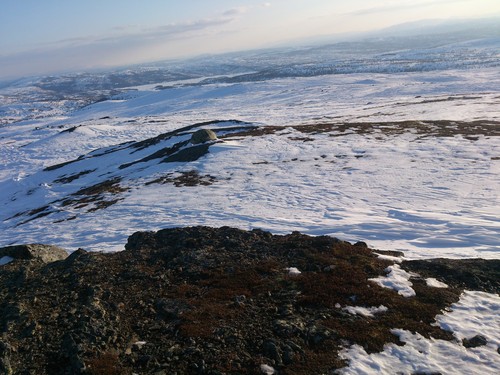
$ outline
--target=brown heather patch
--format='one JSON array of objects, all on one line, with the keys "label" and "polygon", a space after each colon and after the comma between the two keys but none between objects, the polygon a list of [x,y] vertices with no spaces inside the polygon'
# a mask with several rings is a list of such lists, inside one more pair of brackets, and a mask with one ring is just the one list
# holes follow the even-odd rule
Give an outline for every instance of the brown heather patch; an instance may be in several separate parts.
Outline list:
[{"label": "brown heather patch", "polygon": [[88,212],[93,212],[102,209],[104,209],[116,203],[121,200],[120,198],[106,199],[106,194],[110,194],[114,197],[128,190],[127,188],[123,188],[120,184],[121,178],[117,177],[88,187],[83,188],[72,194],[67,198],[61,201],[62,206],[72,206],[77,209],[85,207],[91,204],[95,205],[89,209]]},{"label": "brown heather patch", "polygon": [[[58,204],[64,207],[71,206],[76,209],[81,209],[93,204],[86,212],[92,212],[107,208],[123,199],[115,197],[129,189],[120,186],[121,178],[117,177],[91,186],[82,188],[76,192],[63,199],[53,201],[47,205],[32,210],[20,212],[7,219],[7,220],[23,216],[29,217],[16,225],[19,226],[31,221],[61,211],[57,208]],[[57,181],[61,183],[66,183],[73,178],[78,178],[78,175],[74,175],[67,181],[61,180]],[[57,220],[55,223],[73,219],[77,217],[72,217],[68,219]],[[89,173],[92,171],[86,171]]]},{"label": "brown heather patch", "polygon": [[117,353],[110,352],[106,352],[93,359],[89,360],[88,365],[88,375],[121,375],[130,374],[130,372],[125,370],[120,364],[119,359]]},{"label": "brown heather patch", "polygon": [[190,187],[199,185],[204,186],[212,185],[216,180],[215,176],[207,175],[200,175],[198,171],[194,170],[190,171],[182,172],[181,171],[179,175],[175,175],[175,173],[168,173],[161,177],[151,181],[146,182],[145,185],[158,184],[172,184],[177,187],[186,186],[190,186]]},{"label": "brown heather patch", "polygon": [[[354,133],[363,135],[378,132],[386,136],[392,136],[412,132],[421,135],[421,138],[426,137],[451,137],[457,135],[461,135],[472,141],[479,139],[478,136],[500,136],[500,122],[496,121],[483,121],[481,120],[469,122],[453,121],[441,120],[443,121],[413,121],[341,123],[328,122],[303,125],[281,126],[267,126],[250,129],[245,129],[240,132],[228,134],[219,138],[221,138],[269,135],[290,128],[305,134],[332,133],[331,136],[341,136]],[[314,140],[314,138],[308,137],[292,137],[291,140],[304,141]]]},{"label": "brown heather patch", "polygon": [[87,196],[95,196],[106,193],[117,194],[125,191],[128,189],[122,188],[119,184],[122,178],[117,177],[107,180],[97,184],[88,187],[82,188],[72,195]]},{"label": "brown heather patch", "polygon": [[313,372],[314,370],[319,371],[322,369],[329,369],[324,371],[341,368],[348,365],[347,361],[340,359],[337,353],[343,348],[331,343],[324,343],[324,350],[317,351],[310,349],[306,349],[302,357],[299,361],[283,371],[283,374],[305,375],[309,375],[313,373],[322,373],[320,372]]},{"label": "brown heather patch", "polygon": [[235,270],[229,274],[221,269],[205,273],[199,287],[194,290],[183,285],[179,286],[177,292],[184,295],[192,309],[183,315],[183,321],[180,326],[181,332],[189,336],[208,337],[218,328],[238,319],[243,312],[246,301],[260,296],[268,291],[272,286],[265,274],[270,271],[267,264],[259,267],[262,273],[256,270]]},{"label": "brown heather patch", "polygon": [[64,175],[54,180],[54,183],[60,183],[64,184],[69,183],[80,178],[80,177],[96,171],[96,169],[91,169],[93,170],[85,170],[75,174],[69,175]]}]

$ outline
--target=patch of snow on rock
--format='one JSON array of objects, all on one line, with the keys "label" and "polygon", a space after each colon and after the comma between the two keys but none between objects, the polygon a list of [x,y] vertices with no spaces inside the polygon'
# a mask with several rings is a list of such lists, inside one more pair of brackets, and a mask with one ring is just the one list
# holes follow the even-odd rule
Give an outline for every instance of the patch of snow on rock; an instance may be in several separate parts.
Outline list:
[{"label": "patch of snow on rock", "polygon": [[13,261],[14,259],[12,257],[8,256],[2,256],[4,257],[0,258],[0,266],[6,265],[7,264]]},{"label": "patch of snow on rock", "polygon": [[402,269],[399,265],[396,264],[388,267],[385,271],[388,272],[386,276],[376,278],[368,279],[378,284],[379,286],[396,290],[399,294],[405,297],[411,297],[417,295],[412,287],[413,284],[409,281],[411,274]]},{"label": "patch of snow on rock", "polygon": [[260,367],[262,373],[266,375],[271,375],[275,374],[275,372],[274,368],[270,366],[265,364],[261,364]]},{"label": "patch of snow on rock", "polygon": [[387,311],[389,309],[385,306],[381,305],[378,307],[367,307],[369,308],[358,306],[348,306],[342,309],[352,314],[355,315],[361,315],[367,317],[373,317],[378,313],[382,313]]},{"label": "patch of snow on rock", "polygon": [[406,259],[404,257],[400,257],[383,254],[380,254],[375,252],[375,253],[380,259],[392,261],[396,263],[401,263],[401,262]]},{"label": "patch of snow on rock", "polygon": [[448,288],[448,285],[434,278],[427,278],[426,280],[426,284],[431,287],[440,288]]},{"label": "patch of snow on rock", "polygon": [[500,357],[497,352],[500,341],[500,299],[498,295],[481,292],[465,292],[458,303],[451,306],[452,311],[436,317],[438,324],[444,329],[451,330],[458,339],[470,338],[479,334],[486,338],[488,344],[472,348],[465,348],[461,341],[449,341],[432,339],[427,339],[418,333],[414,334],[406,330],[396,329],[390,331],[399,337],[405,344],[401,346],[390,344],[385,345],[383,352],[379,353],[368,354],[361,346],[355,345],[341,352],[341,357],[349,361],[349,366],[336,372],[340,374],[367,374],[421,373],[462,374],[500,374]]},{"label": "patch of snow on rock", "polygon": [[286,268],[286,270],[290,276],[296,276],[300,274],[301,274],[301,270],[300,272],[296,267],[290,267]]}]

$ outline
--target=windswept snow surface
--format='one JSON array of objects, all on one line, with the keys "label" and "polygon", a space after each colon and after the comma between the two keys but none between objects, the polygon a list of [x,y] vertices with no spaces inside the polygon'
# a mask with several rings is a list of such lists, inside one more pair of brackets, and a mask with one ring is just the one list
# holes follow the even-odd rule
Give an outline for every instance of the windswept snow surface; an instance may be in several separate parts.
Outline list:
[{"label": "windswept snow surface", "polygon": [[[65,176],[73,174],[99,167],[98,172],[63,186],[52,184],[58,172],[41,172],[42,168],[71,160],[95,150],[95,155],[119,148],[121,143],[146,139],[199,121],[234,118],[261,126],[356,122],[447,119],[463,121],[500,119],[500,73],[490,68],[466,71],[450,71],[396,74],[358,74],[278,79],[259,82],[182,87],[165,90],[132,91],[119,97],[59,116],[7,124],[0,127],[0,182],[1,198],[0,245],[33,242],[54,243],[72,250],[81,247],[91,250],[117,251],[122,249],[128,235],[136,231],[188,225],[234,226],[242,228],[260,228],[277,233],[289,233],[292,229],[315,235],[327,234],[351,241],[362,240],[377,248],[404,251],[408,258],[437,257],[499,257],[500,207],[498,192],[500,184],[500,140],[498,136],[479,136],[471,139],[458,135],[447,137],[426,137],[413,131],[391,135],[380,130],[365,135],[351,131],[311,134],[304,142],[304,134],[289,127],[275,134],[226,140],[211,147],[207,155],[194,162],[159,164],[126,175],[129,189],[120,201],[104,210],[79,214],[74,220],[63,220],[74,214],[69,207],[66,215],[41,217],[21,225],[11,218],[20,212],[34,210],[78,189],[119,175],[118,166],[131,160],[119,160],[120,153],[111,153],[106,160],[98,158],[67,166],[63,169]],[[212,186],[179,187],[157,184],[143,185],[157,175],[191,170],[217,178]],[[492,132],[498,131],[498,123],[491,123]]]}]

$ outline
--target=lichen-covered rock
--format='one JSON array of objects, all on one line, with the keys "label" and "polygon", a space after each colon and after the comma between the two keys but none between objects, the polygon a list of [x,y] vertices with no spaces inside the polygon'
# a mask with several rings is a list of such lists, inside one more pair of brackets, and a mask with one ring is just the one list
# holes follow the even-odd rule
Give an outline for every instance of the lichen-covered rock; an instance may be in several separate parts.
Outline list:
[{"label": "lichen-covered rock", "polygon": [[217,140],[217,138],[216,133],[209,129],[200,129],[193,133],[191,139],[191,143],[194,144],[199,144],[211,141]]},{"label": "lichen-covered rock", "polygon": [[24,244],[22,245],[17,245],[0,248],[0,258],[6,256],[13,258],[13,259],[38,260],[42,261],[44,263],[48,263],[60,260],[64,260],[69,254],[62,248],[55,246],[51,245],[39,244]]}]

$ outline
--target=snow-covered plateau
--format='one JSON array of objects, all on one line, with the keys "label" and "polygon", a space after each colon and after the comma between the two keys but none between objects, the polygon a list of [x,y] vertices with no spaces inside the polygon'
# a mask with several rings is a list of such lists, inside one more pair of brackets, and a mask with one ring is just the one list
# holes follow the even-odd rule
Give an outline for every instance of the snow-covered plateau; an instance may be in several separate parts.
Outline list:
[{"label": "snow-covered plateau", "polygon": [[[310,234],[330,234],[350,241],[364,240],[372,247],[404,251],[408,258],[429,257],[474,257],[497,258],[499,253],[499,162],[500,76],[497,69],[395,74],[361,74],[279,79],[259,82],[183,87],[166,90],[144,89],[130,92],[59,116],[11,123],[0,127],[2,169],[0,173],[2,215],[0,241],[4,244],[35,241],[59,244],[71,250],[81,247],[93,250],[119,251],[131,232],[172,226],[195,225],[229,225],[244,228],[260,228],[278,233],[298,230]],[[206,156],[192,162],[137,165],[123,173],[117,166],[138,159],[138,153],[112,152],[125,142],[139,141],[192,124],[234,118],[250,126],[283,126],[279,131],[254,137],[229,137],[211,147]],[[24,223],[12,217],[19,213],[38,209],[79,189],[119,176],[127,186],[122,200],[103,210],[87,212],[81,209],[63,208],[61,212]],[[217,181],[209,186],[144,185],[140,182],[170,173],[175,174],[193,170],[202,175],[213,175]],[[306,135],[292,125],[334,124],[328,132],[317,131]],[[449,120],[446,135],[421,134],[418,128],[427,123],[430,128],[445,127],[438,120]],[[104,155],[90,160],[86,157],[61,169],[46,172],[41,169],[76,159],[91,152]],[[97,168],[97,170],[69,183],[53,182],[63,175],[68,176]],[[199,127],[239,127],[241,123],[221,121]],[[190,137],[186,135],[155,145],[159,149]],[[358,123],[376,125],[366,132]],[[70,216],[75,220],[62,220]]]},{"label": "snow-covered plateau", "polygon": [[[88,250],[109,252],[122,250],[128,236],[134,232],[181,226],[229,226],[245,229],[258,228],[280,234],[296,231],[312,235],[331,235],[347,241],[364,241],[372,248],[402,251],[408,259],[439,258],[475,258],[500,259],[500,74],[497,55],[489,54],[487,64],[460,69],[446,64],[429,70],[374,72],[368,70],[343,74],[282,77],[244,81],[217,80],[168,86],[168,82],[130,87],[110,94],[107,100],[93,100],[89,106],[81,97],[69,102],[65,98],[46,102],[36,117],[33,102],[12,101],[17,97],[40,92],[30,84],[0,89],[0,108],[6,115],[0,124],[0,246],[31,242],[56,244],[74,252],[79,246]],[[464,337],[471,332],[491,336],[490,345],[466,351],[461,344],[423,339],[418,334],[394,329],[406,346],[388,345],[383,353],[367,355],[360,347],[349,347],[342,353],[352,364],[344,373],[391,373],[395,369],[412,372],[437,371],[444,373],[499,373],[500,363],[498,330],[489,330],[462,311],[486,317],[489,327],[499,327],[499,295],[466,292],[460,302],[436,319],[438,324]],[[211,128],[219,138],[203,147],[190,144],[191,133],[202,128]],[[409,60],[422,54],[405,52]]]}]

